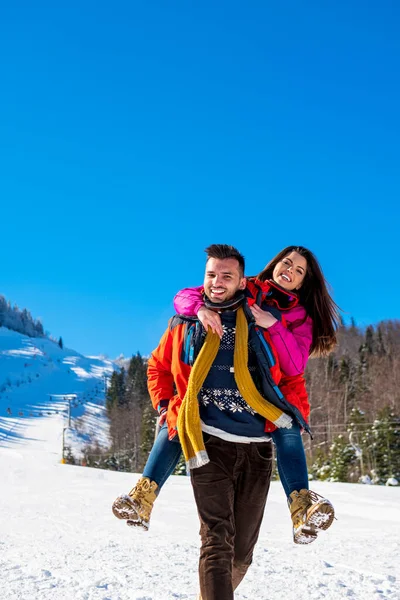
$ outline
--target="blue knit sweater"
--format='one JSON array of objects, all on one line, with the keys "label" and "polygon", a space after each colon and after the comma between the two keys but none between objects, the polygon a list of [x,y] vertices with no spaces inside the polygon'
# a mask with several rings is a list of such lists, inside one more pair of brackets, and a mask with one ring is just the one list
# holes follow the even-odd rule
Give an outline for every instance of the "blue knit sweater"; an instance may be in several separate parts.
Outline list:
[{"label": "blue knit sweater", "polygon": [[[199,397],[201,419],[205,424],[235,435],[249,437],[265,437],[265,419],[256,413],[245,401],[238,390],[233,371],[235,336],[236,312],[228,311],[220,314],[223,328],[223,335],[218,353],[200,392]],[[248,366],[253,378],[257,376],[257,365],[254,353],[249,346],[249,357]]]}]

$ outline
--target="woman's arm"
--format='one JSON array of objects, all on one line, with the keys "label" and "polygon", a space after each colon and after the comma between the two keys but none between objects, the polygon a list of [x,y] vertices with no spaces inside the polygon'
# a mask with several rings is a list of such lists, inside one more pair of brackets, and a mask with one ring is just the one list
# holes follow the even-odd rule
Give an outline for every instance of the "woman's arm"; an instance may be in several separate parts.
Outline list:
[{"label": "woman's arm", "polygon": [[177,313],[187,316],[197,316],[206,331],[209,327],[222,338],[223,333],[221,321],[219,314],[209,309],[204,306],[203,291],[203,286],[191,288],[185,288],[177,293],[174,299],[174,307]]},{"label": "woman's arm", "polygon": [[200,307],[204,306],[203,291],[203,286],[199,286],[197,287],[185,288],[179,291],[174,298],[174,307],[177,313],[187,316],[196,316]]},{"label": "woman's arm", "polygon": [[285,327],[278,321],[268,328],[271,339],[278,355],[281,369],[285,375],[290,376],[298,375],[304,373],[308,361],[312,339],[312,319],[308,317],[304,322],[291,330]]},{"label": "woman's arm", "polygon": [[312,322],[311,318],[306,316],[304,309],[301,306],[289,311],[284,315],[288,324],[288,328],[284,327],[268,310],[263,310],[254,304],[251,309],[257,325],[267,329],[271,337],[271,340],[278,355],[280,366],[283,373],[288,376],[295,376],[303,373],[306,367],[312,341]]}]

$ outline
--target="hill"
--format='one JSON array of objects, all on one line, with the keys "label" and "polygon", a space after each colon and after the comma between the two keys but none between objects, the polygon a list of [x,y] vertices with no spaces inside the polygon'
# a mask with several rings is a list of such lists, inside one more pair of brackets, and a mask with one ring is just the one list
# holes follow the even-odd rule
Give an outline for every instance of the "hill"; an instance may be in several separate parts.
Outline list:
[{"label": "hill", "polygon": [[101,445],[108,445],[108,421],[105,411],[105,390],[106,382],[116,365],[110,360],[99,357],[86,357],[73,350],[62,348],[55,342],[45,337],[30,337],[1,326],[0,331],[0,443],[7,444],[10,440],[24,438],[27,420],[55,414],[64,414],[63,427],[68,427],[69,421],[75,431],[66,430],[65,444],[74,447],[74,452],[79,456],[81,447],[89,440],[98,440]]}]

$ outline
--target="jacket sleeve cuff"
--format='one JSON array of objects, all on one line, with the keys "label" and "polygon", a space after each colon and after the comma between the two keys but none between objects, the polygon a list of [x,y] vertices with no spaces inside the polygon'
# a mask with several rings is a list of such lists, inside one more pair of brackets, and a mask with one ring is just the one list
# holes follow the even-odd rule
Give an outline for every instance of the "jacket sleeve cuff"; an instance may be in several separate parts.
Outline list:
[{"label": "jacket sleeve cuff", "polygon": [[166,410],[168,408],[169,400],[161,400],[158,405],[157,408],[158,413],[160,414]]},{"label": "jacket sleeve cuff", "polygon": [[205,305],[203,301],[198,301],[194,306],[194,311],[195,315],[197,315],[200,308],[204,307],[204,305]]}]

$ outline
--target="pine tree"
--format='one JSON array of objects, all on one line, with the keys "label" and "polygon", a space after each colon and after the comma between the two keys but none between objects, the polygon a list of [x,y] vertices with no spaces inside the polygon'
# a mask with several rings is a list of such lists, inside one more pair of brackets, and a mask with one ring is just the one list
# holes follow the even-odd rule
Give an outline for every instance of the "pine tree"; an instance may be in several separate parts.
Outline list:
[{"label": "pine tree", "polygon": [[400,483],[400,416],[395,414],[389,407],[384,407],[379,413],[372,427],[371,436],[373,441],[372,444],[375,462],[375,475],[377,482],[384,483],[390,478],[396,478]]},{"label": "pine tree", "polygon": [[173,474],[176,475],[186,475],[188,474],[187,471],[185,458],[183,452],[178,462]]},{"label": "pine tree", "polygon": [[155,436],[155,432],[157,417],[157,413],[149,401],[144,409],[142,417],[141,436],[141,444],[140,451],[141,449],[142,467],[143,467],[147,459],[153,445]]},{"label": "pine tree", "polygon": [[113,372],[110,379],[110,383],[107,390],[106,397],[106,406],[109,412],[112,408],[117,407],[122,405],[124,401],[124,387],[125,371],[123,367],[120,372],[114,371]]},{"label": "pine tree", "polygon": [[382,327],[381,323],[378,327],[377,331],[376,350],[378,356],[382,357],[386,355],[387,354],[386,347],[384,340],[382,328]]},{"label": "pine tree", "polygon": [[124,367],[122,367],[120,371],[117,375],[116,384],[117,382],[117,402],[118,406],[122,406],[125,405],[126,401],[125,400],[125,396],[126,372]]},{"label": "pine tree", "polygon": [[141,356],[139,352],[131,358],[128,369],[126,391],[126,400],[127,404],[139,406],[142,411],[149,401],[149,396],[147,386],[147,363]]},{"label": "pine tree", "polygon": [[349,468],[354,463],[356,458],[354,450],[350,444],[346,442],[345,438],[341,434],[333,440],[329,450],[329,481],[344,482],[348,481]]},{"label": "pine tree", "polygon": [[61,335],[58,342],[59,347],[62,349],[63,349],[63,341]]},{"label": "pine tree", "polygon": [[152,407],[147,387],[147,361],[138,353],[131,358],[128,369],[125,396],[125,401],[132,417],[131,438],[131,442],[134,453],[134,467],[136,471],[142,466],[146,459],[154,438],[154,428],[156,415]]},{"label": "pine tree", "polygon": [[366,330],[365,339],[365,348],[369,355],[374,354],[375,347],[375,343],[374,330],[372,326],[368,326]]}]

